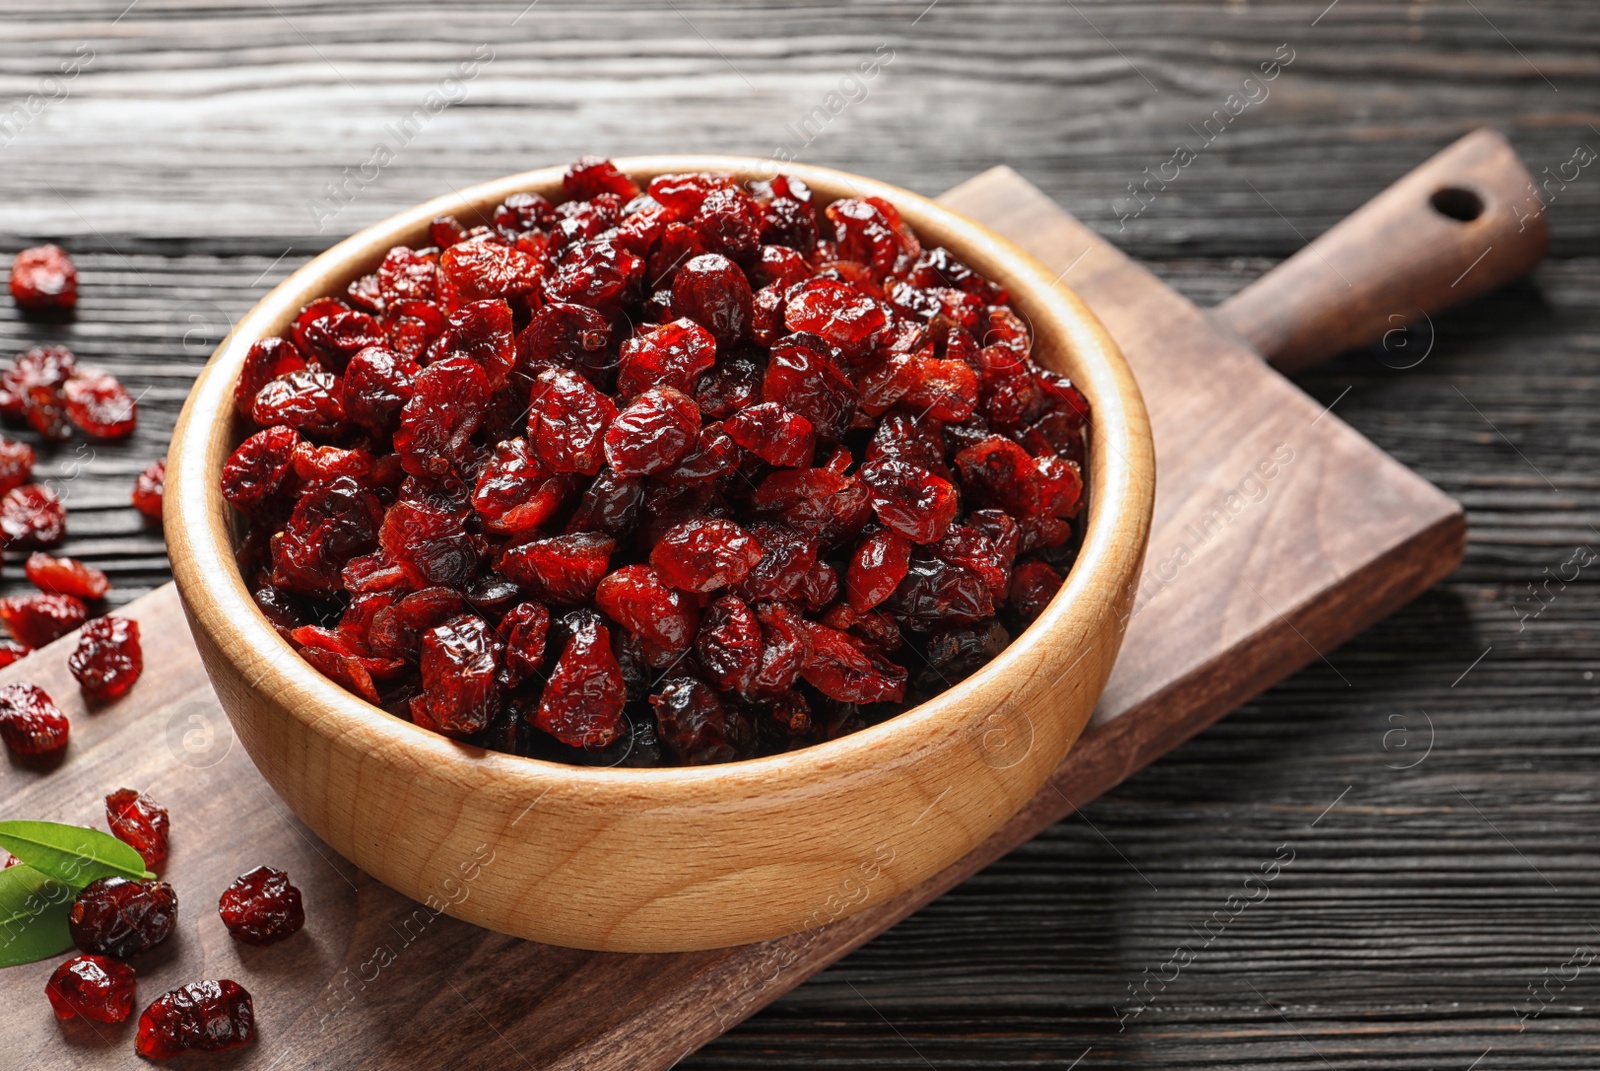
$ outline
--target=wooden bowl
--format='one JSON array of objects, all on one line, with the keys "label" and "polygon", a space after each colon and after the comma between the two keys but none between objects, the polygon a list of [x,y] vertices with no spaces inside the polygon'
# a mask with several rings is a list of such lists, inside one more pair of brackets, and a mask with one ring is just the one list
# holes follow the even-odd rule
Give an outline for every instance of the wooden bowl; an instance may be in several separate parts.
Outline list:
[{"label": "wooden bowl", "polygon": [[[1094,407],[1088,508],[1081,554],[1061,590],[1039,619],[988,666],[932,700],[850,736],[778,756],[696,768],[645,769],[572,767],[464,746],[384,713],[319,674],[276,634],[254,604],[235,565],[229,511],[219,491],[220,470],[237,439],[231,396],[247,350],[259,338],[284,332],[300,307],[373,270],[392,244],[426,245],[429,221],[448,212],[472,226],[512,192],[532,190],[559,201],[562,169],[545,169],[496,180],[403,212],[331,248],[274,288],[222,343],[192,389],[170,447],[164,519],[174,574],[205,666],[239,737],[266,780],[318,837],[373,876],[433,909],[508,934],[571,947],[620,951],[688,951],[772,938],[830,922],[898,894],[951,864],[985,839],[1040,788],[1084,727],[1110,672],[1132,604],[1151,519],[1154,462],[1148,421],[1138,389],[1117,347],[1085,305],[1017,246],[920,196],[855,175],[799,165],[782,168],[809,183],[820,205],[845,196],[879,196],[892,201],[927,244],[942,244],[971,267],[1004,285],[1035,331],[1035,358],[1073,378]],[[771,177],[771,165],[749,158],[684,156],[619,159],[618,166],[640,180],[668,172],[723,170],[745,178]]]}]

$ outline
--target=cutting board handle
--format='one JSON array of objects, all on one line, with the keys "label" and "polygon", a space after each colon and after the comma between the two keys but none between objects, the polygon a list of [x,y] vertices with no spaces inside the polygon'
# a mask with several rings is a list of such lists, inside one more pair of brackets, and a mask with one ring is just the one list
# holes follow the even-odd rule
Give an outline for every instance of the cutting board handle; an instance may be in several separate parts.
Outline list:
[{"label": "cutting board handle", "polygon": [[1275,367],[1291,372],[1305,368],[1339,352],[1380,339],[1406,347],[1403,328],[1452,305],[1502,285],[1528,272],[1542,258],[1548,243],[1546,216],[1535,182],[1502,134],[1486,128],[1473,131],[1435,155],[1281,264],[1219,306],[1212,314],[1220,323],[1246,340]]}]

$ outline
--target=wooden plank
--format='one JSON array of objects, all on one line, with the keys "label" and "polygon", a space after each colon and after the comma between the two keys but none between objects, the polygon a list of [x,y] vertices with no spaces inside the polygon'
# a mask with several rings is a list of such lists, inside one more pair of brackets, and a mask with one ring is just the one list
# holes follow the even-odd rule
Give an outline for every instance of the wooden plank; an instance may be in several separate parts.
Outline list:
[{"label": "wooden plank", "polygon": [[[983,848],[915,890],[824,929],[758,945],[674,957],[594,954],[519,942],[434,915],[353,871],[292,820],[251,769],[212,700],[169,587],[131,605],[149,637],[151,672],[125,703],[90,716],[73,704],[75,741],[68,762],[48,775],[12,766],[4,780],[15,814],[96,824],[101,795],[125,782],[146,789],[173,809],[175,849],[168,872],[184,903],[179,935],[143,964],[145,997],[195,976],[232,976],[256,993],[263,1040],[237,1067],[310,1068],[334,1058],[352,1068],[433,1065],[483,1050],[485,1025],[534,1067],[662,1068],[935,897],[1254,694],[1427,587],[1459,559],[1464,528],[1459,507],[1345,426],[1212,326],[1196,309],[1003,168],[953,190],[947,202],[1022,242],[1067,278],[1102,315],[1140,373],[1156,428],[1159,486],[1150,568],[1118,667],[1091,727],[1046,788]],[[307,935],[269,950],[242,949],[225,937],[210,903],[232,875],[260,861],[288,868],[305,890],[310,909]],[[0,1051],[28,1054],[30,1066],[124,1066],[128,1061],[128,1029],[59,1032],[40,1004],[40,1014],[0,1020]],[[28,676],[71,704],[63,641],[0,676]],[[49,964],[0,973],[7,1000],[35,1001]],[[440,896],[471,896],[470,877]]]}]

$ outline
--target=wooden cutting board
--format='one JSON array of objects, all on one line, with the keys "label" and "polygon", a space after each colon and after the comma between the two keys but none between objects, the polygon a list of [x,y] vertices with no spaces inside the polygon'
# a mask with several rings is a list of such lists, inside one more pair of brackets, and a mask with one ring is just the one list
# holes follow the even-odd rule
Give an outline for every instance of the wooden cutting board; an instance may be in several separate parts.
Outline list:
[{"label": "wooden cutting board", "polygon": [[[1146,576],[1118,665],[1090,727],[1042,792],[979,850],[915,890],[821,929],[758,945],[680,955],[603,954],[540,946],[475,928],[397,895],[318,843],[259,778],[215,702],[170,584],[125,608],[142,625],[148,668],[132,694],[113,707],[87,712],[64,666],[71,636],[0,673],[0,681],[29,678],[55,696],[74,721],[69,755],[54,771],[0,765],[2,815],[104,826],[102,796],[123,785],[147,791],[171,809],[173,851],[165,874],[181,897],[177,935],[140,961],[139,1007],[174,985],[204,977],[231,977],[254,993],[260,1041],[226,1066],[276,1070],[514,1066],[645,1071],[668,1066],[1301,666],[1316,660],[1452,571],[1464,551],[1462,507],[1386,455],[1284,379],[1240,340],[1286,302],[1251,299],[1299,268],[1294,258],[1221,311],[1222,326],[1062,211],[1016,174],[1001,167],[952,190],[942,201],[1020,242],[1084,296],[1125,350],[1144,389],[1155,430],[1159,487]],[[0,1064],[41,1069],[143,1067],[132,1054],[133,1025],[56,1024],[41,993],[54,961],[0,970]],[[261,950],[234,944],[215,913],[216,896],[234,876],[262,862],[288,870],[305,895],[309,922],[295,939]],[[1382,307],[1335,295],[1338,329],[1360,333],[1385,322]],[[1502,142],[1478,143],[1465,163],[1517,169]],[[1338,227],[1312,250],[1337,274],[1358,271],[1340,259]],[[1435,278],[1475,250],[1448,251],[1424,234]],[[436,891],[440,903],[471,897],[473,872],[467,863],[459,881]],[[1361,279],[1381,282],[1389,257],[1380,254]],[[1000,727],[995,752],[1003,762],[1007,731],[1026,735],[1026,725]],[[1329,299],[1303,306],[1303,318],[1328,315]],[[1419,299],[1432,307],[1473,287]],[[1347,246],[1370,257],[1375,235]],[[1501,279],[1521,268],[1507,260],[1491,273]]]}]

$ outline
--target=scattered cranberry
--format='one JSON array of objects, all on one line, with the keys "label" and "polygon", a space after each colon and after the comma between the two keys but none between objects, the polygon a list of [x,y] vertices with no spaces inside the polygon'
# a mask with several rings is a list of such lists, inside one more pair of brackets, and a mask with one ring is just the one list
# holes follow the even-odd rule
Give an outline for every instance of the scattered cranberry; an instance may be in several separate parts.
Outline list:
[{"label": "scattered cranberry", "polygon": [[104,597],[109,589],[109,580],[104,572],[72,558],[56,558],[41,552],[33,552],[25,561],[25,572],[27,577],[41,592],[68,595],[83,599],[99,599]]},{"label": "scattered cranberry", "polygon": [[0,620],[17,640],[32,648],[41,647],[83,625],[88,615],[86,606],[80,599],[68,595],[40,594],[0,598]]},{"label": "scattered cranberry", "polygon": [[153,870],[167,858],[169,821],[167,810],[148,796],[131,789],[122,788],[107,796],[105,802],[108,826],[113,835],[137,850],[148,869]]},{"label": "scattered cranberry", "polygon": [[36,458],[35,452],[31,446],[0,436],[0,494],[4,494],[26,483],[31,476]]},{"label": "scattered cranberry", "polygon": [[149,465],[137,478],[131,497],[132,503],[137,510],[145,516],[157,521],[161,520],[162,512],[166,458],[162,457]]},{"label": "scattered cranberry", "polygon": [[32,653],[32,648],[11,639],[0,638],[0,667],[9,665]]},{"label": "scattered cranberry", "polygon": [[44,690],[22,681],[0,686],[0,738],[13,753],[24,756],[55,754],[68,746],[69,721]]},{"label": "scattered cranberry", "polygon": [[138,624],[133,620],[113,615],[107,615],[88,622],[82,627],[76,646],[68,660],[68,668],[88,698],[98,702],[107,702],[120,698],[132,687],[142,673],[143,661]]},{"label": "scattered cranberry", "polygon": [[48,548],[57,545],[66,537],[66,509],[54,492],[44,485],[28,484],[9,490],[0,501],[0,532],[7,546],[30,548]]},{"label": "scattered cranberry", "polygon": [[219,912],[233,939],[249,945],[269,945],[291,936],[303,927],[305,919],[300,891],[290,883],[286,873],[266,866],[258,866],[234,880],[222,894],[219,901]]},{"label": "scattered cranberry", "polygon": [[124,960],[158,944],[171,935],[176,923],[177,898],[173,888],[165,882],[150,880],[132,880],[120,877],[106,877],[93,881],[79,893],[68,914],[69,931],[77,948]]},{"label": "scattered cranberry", "polygon": [[35,312],[49,312],[71,310],[75,305],[77,297],[77,270],[69,255],[58,245],[49,244],[23,250],[16,255],[11,268],[10,287],[13,298],[22,309]]},{"label": "scattered cranberry", "polygon": [[56,968],[46,985],[46,995],[58,1020],[66,1021],[79,1016],[101,1023],[119,1023],[125,1021],[131,1013],[136,986],[134,969],[125,964],[103,955],[80,954],[65,961]]},{"label": "scattered cranberry", "polygon": [[254,1039],[255,1017],[251,995],[234,981],[224,979],[193,982],[168,992],[155,1000],[140,1016],[135,1043],[136,1054],[151,1059],[172,1057],[187,1051],[221,1051],[242,1047]]},{"label": "scattered cranberry", "polygon": [[137,423],[137,404],[115,377],[103,373],[80,375],[67,380],[62,389],[68,418],[82,431],[96,439],[121,439],[133,433]]},{"label": "scattered cranberry", "polygon": [[[246,356],[233,397],[241,443],[223,469],[223,495],[248,521],[239,566],[261,609],[317,669],[360,696],[425,728],[487,748],[570,761],[700,764],[778,753],[871,725],[973,673],[1043,610],[1075,561],[1090,412],[1069,381],[1032,363],[1030,331],[1001,288],[917,236],[887,200],[847,198],[822,207],[802,182],[785,176],[746,185],[724,174],[658,175],[645,191],[607,160],[585,156],[566,175],[564,204],[518,193],[473,229],[447,216],[432,222],[430,249],[392,248],[376,272],[304,308],[284,338],[259,340]],[[49,390],[78,373],[39,356],[22,377]]]}]

